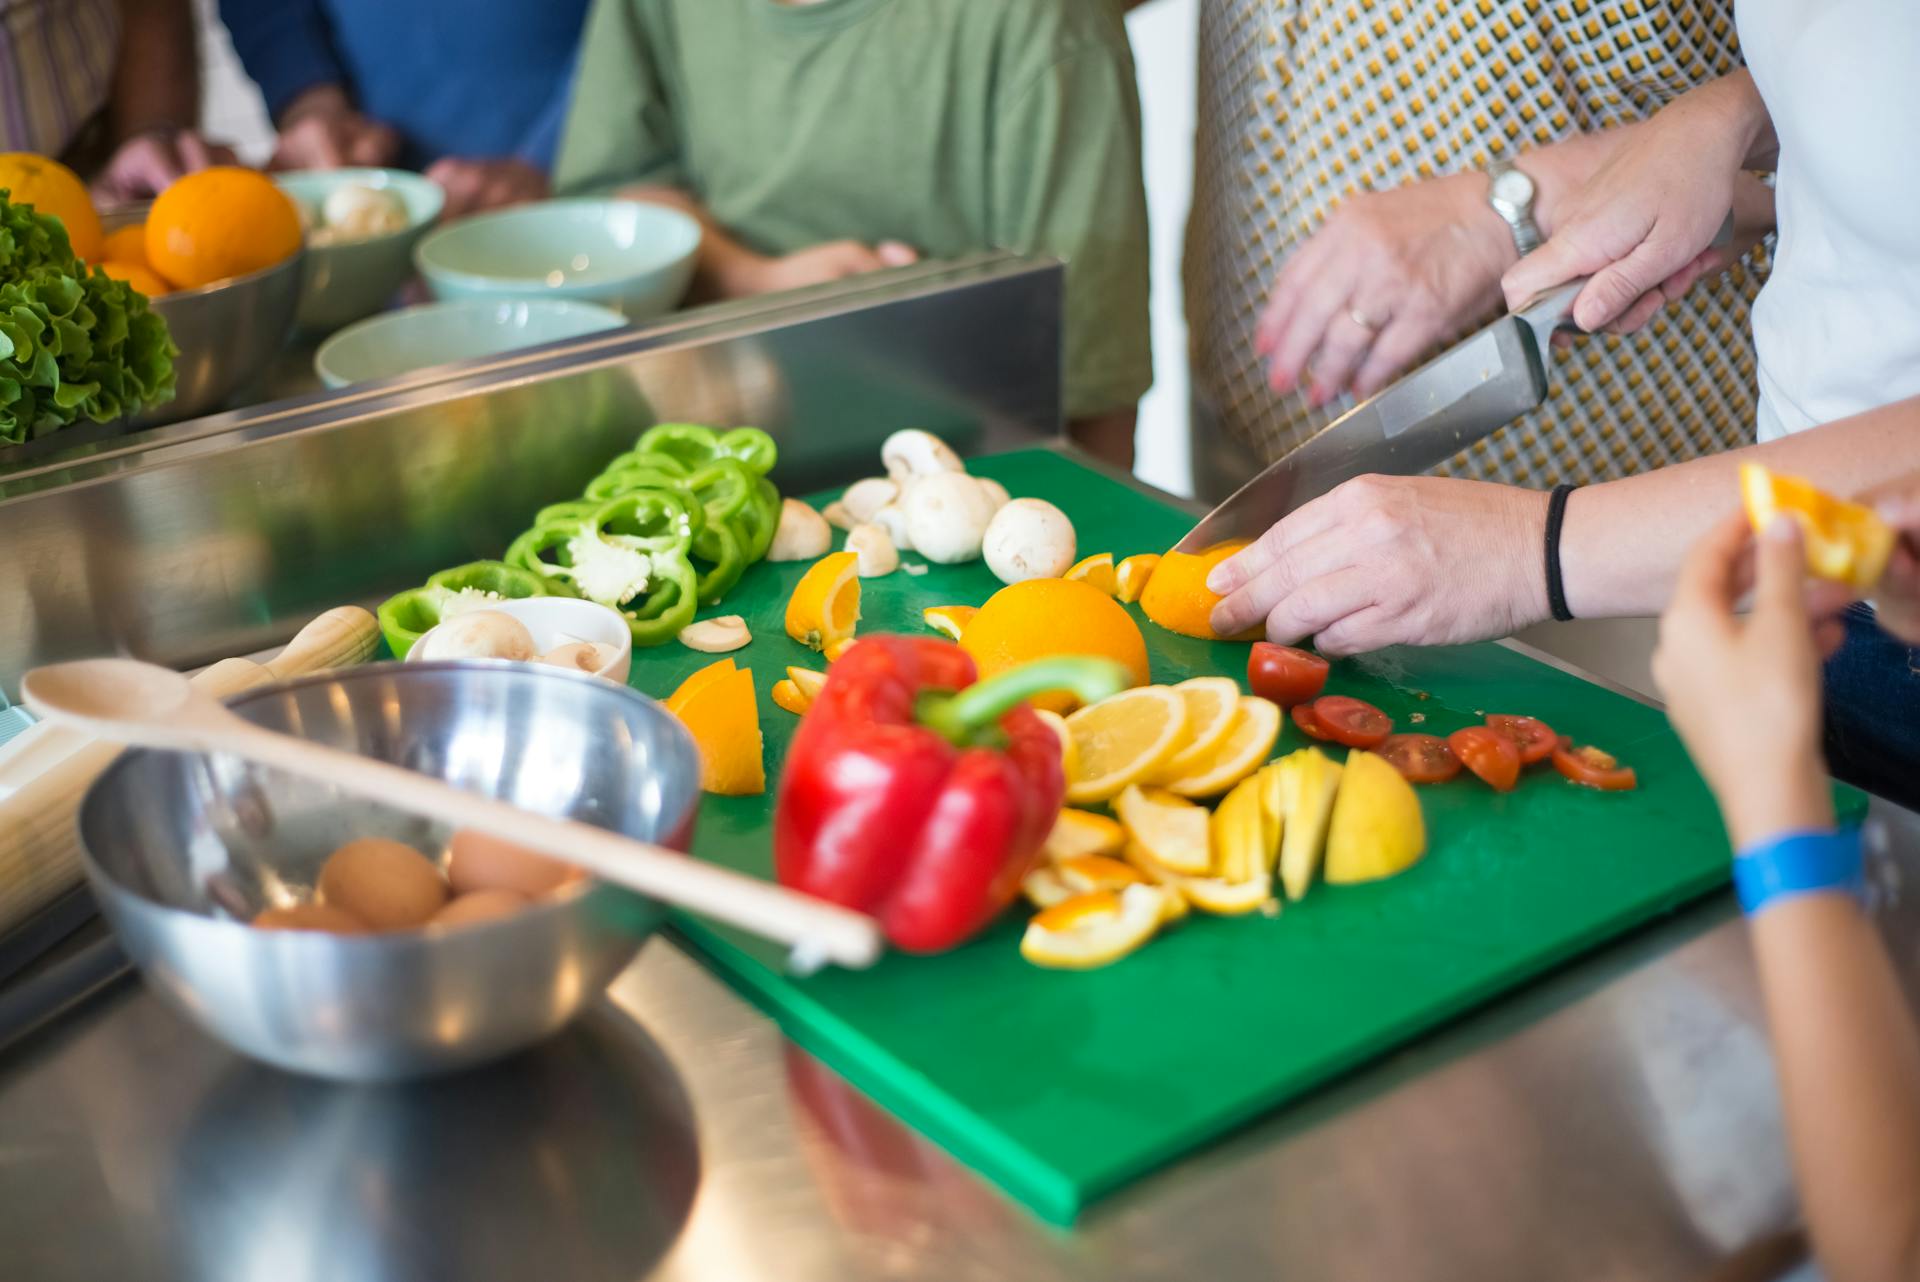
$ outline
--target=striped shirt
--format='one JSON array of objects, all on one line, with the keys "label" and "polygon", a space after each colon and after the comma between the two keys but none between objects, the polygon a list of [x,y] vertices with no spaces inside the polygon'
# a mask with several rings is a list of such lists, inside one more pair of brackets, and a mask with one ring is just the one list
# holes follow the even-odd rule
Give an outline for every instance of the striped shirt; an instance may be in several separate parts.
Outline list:
[{"label": "striped shirt", "polygon": [[116,0],[0,0],[0,149],[58,156],[64,153],[82,129],[108,102],[122,30]]}]

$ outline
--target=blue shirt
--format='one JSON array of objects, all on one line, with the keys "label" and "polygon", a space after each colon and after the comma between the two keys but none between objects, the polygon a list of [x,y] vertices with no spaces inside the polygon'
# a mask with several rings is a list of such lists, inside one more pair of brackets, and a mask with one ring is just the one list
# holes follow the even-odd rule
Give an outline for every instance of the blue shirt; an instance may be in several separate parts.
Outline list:
[{"label": "blue shirt", "polygon": [[220,0],[220,11],[242,63],[276,118],[301,93],[319,84],[339,84],[364,114],[398,129],[405,141],[400,163],[420,169],[443,157],[516,157],[549,169],[565,114],[576,52],[590,0]]}]

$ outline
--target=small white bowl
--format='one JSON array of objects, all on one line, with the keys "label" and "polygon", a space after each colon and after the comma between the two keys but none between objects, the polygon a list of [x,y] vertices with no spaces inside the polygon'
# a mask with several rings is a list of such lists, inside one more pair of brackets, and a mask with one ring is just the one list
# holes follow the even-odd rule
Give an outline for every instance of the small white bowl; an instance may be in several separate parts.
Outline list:
[{"label": "small white bowl", "polygon": [[[585,641],[612,647],[616,655],[593,675],[626,685],[632,660],[632,637],[626,621],[617,611],[595,602],[576,598],[548,596],[504,600],[484,607],[517,619],[530,631],[536,653],[545,654],[567,643]],[[421,635],[407,653],[408,662],[421,657],[436,627]]]}]

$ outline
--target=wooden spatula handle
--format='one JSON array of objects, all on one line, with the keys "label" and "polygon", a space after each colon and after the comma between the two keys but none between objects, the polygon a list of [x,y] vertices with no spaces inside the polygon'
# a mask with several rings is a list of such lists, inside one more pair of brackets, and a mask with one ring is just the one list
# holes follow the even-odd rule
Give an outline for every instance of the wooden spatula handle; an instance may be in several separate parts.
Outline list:
[{"label": "wooden spatula handle", "polygon": [[265,664],[273,679],[280,680],[299,675],[360,664],[371,658],[379,643],[379,629],[374,615],[358,606],[342,606],[329,610],[308,623],[279,654]]}]

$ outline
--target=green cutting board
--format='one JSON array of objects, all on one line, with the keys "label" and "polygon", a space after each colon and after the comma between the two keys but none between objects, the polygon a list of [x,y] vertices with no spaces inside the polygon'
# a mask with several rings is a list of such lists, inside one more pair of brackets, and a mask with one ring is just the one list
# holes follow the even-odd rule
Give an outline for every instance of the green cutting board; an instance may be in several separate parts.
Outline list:
[{"label": "green cutting board", "polygon": [[[1537,770],[1504,797],[1469,777],[1421,790],[1431,853],[1407,874],[1369,886],[1316,888],[1278,917],[1193,918],[1132,956],[1096,972],[1053,972],[1025,963],[1017,949],[1024,914],[1016,911],[973,943],[940,957],[889,956],[872,969],[789,977],[780,948],[694,918],[679,919],[678,931],[717,972],[857,1086],[1050,1221],[1069,1223],[1085,1203],[1642,921],[1727,882],[1728,849],[1713,802],[1660,712],[1499,646],[1484,645],[1387,652],[1334,664],[1328,690],[1370,700],[1401,727],[1444,734],[1497,711],[1535,715],[1579,741],[1599,743],[1639,770],[1637,792],[1602,795]],[[1063,507],[1076,525],[1081,553],[1163,551],[1186,531],[1185,516],[1051,451],[986,458],[975,470]],[[797,719],[773,705],[768,693],[788,664],[822,665],[783,633],[784,604],[806,565],[758,565],[721,607],[748,618],[755,641],[733,657],[755,673],[770,781],[777,774]],[[982,604],[999,585],[981,563],[864,580],[861,632],[921,632],[920,609],[936,603]],[[704,799],[694,843],[696,855],[760,876],[771,876],[771,792],[761,797]],[[1178,638],[1141,619],[1157,682],[1205,674],[1244,676],[1247,646]],[[637,654],[632,684],[659,697],[712,658],[673,647]],[[1304,743],[1289,723],[1279,753]]]}]

